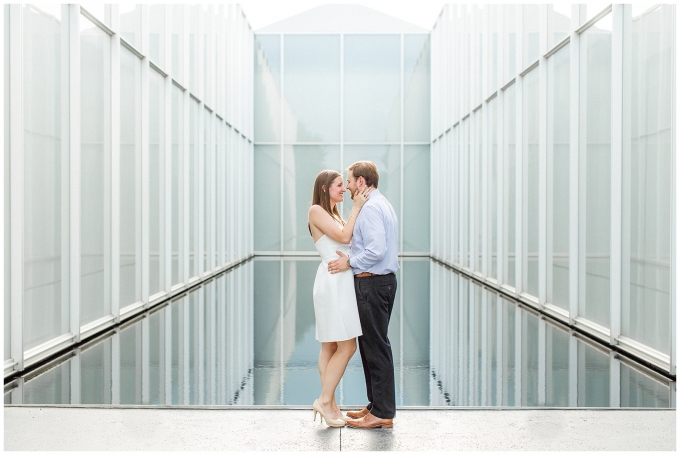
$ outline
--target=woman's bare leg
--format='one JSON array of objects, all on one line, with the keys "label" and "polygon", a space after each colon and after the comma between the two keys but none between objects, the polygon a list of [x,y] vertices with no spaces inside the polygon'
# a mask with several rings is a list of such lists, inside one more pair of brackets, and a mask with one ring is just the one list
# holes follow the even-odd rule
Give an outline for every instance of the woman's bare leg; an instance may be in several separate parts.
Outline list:
[{"label": "woman's bare leg", "polygon": [[[323,387],[326,370],[329,362],[331,358],[335,353],[337,349],[337,342],[322,342],[322,347],[320,352],[318,361],[318,365],[320,376],[321,383],[322,387]],[[335,397],[333,397],[333,401],[331,406],[334,410],[337,409],[337,411],[329,415],[333,418],[339,418],[340,414],[335,403]]]},{"label": "woman's bare leg", "polygon": [[[340,412],[335,401],[335,390],[343,374],[350,359],[356,350],[356,338],[349,339],[351,340],[340,341],[336,343],[336,349],[330,358],[326,365],[325,371],[321,374],[322,382],[322,392],[319,399],[319,403],[324,411],[335,418],[339,418]],[[321,354],[320,356],[320,373],[321,371]]]}]

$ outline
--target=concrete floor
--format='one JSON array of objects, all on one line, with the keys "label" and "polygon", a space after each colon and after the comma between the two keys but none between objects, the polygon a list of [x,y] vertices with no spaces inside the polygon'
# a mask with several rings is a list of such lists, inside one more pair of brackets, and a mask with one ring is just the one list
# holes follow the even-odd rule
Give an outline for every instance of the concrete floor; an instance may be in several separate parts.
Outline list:
[{"label": "concrete floor", "polygon": [[676,410],[494,409],[475,409],[427,410],[399,409],[393,429],[361,430],[348,428],[334,429],[313,421],[311,409],[264,409],[184,408],[127,408],[4,406],[4,450],[206,450],[371,451],[376,450],[399,451],[468,450],[655,450],[674,451],[676,447]]}]

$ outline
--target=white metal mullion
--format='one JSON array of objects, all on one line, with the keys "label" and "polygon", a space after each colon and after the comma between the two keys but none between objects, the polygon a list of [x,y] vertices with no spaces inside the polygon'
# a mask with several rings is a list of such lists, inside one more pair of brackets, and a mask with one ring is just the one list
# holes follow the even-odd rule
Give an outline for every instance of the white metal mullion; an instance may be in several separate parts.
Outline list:
[{"label": "white metal mullion", "polygon": [[149,380],[150,360],[149,343],[150,345],[149,334],[150,331],[149,326],[149,317],[145,316],[141,322],[141,378],[142,383],[141,392],[141,404],[148,405],[149,403]]},{"label": "white metal mullion", "polygon": [[[9,252],[5,248],[5,240],[8,234],[6,226],[6,215],[8,208],[5,203],[6,197],[8,196],[5,189],[8,182],[11,186],[11,179],[3,180],[7,177],[5,163],[8,151],[4,148],[3,153],[3,158],[0,162],[0,175],[2,175],[3,183],[0,189],[0,206],[2,207],[3,219],[2,231],[3,235],[3,242],[0,248],[2,252],[3,260],[0,264],[0,275],[5,279],[7,272],[11,273],[11,269],[6,271],[5,264],[6,258],[11,258],[11,236]],[[6,8],[3,6],[0,10],[0,49],[4,50],[11,44],[5,40],[5,34],[10,32],[6,27],[5,14]],[[0,142],[5,143],[5,136],[9,137],[10,131],[5,129],[5,110],[0,111],[0,121],[3,125],[0,129]],[[5,68],[5,60],[4,55],[0,62],[0,71],[3,76],[3,84],[9,84],[9,79],[5,80],[5,75],[9,68]],[[4,107],[10,100],[5,98],[5,92],[4,87],[0,96]],[[11,344],[11,315],[10,318],[10,328],[9,359],[3,359],[6,360],[12,359]],[[11,293],[10,296],[10,301],[4,300],[5,309],[9,304],[11,312]],[[7,292],[4,286],[2,291]],[[11,233],[11,224],[9,229]]]},{"label": "white metal mullion", "polygon": [[[404,168],[405,159],[404,142],[404,109],[405,105],[404,100],[405,85],[404,60],[404,48],[405,42],[403,33],[400,34],[400,78],[401,82],[400,89],[400,170],[400,209],[401,215],[398,220],[399,240],[399,252],[403,251],[404,247]],[[403,311],[402,316],[399,321],[403,321]],[[402,383],[402,394],[403,392],[403,381]],[[403,336],[399,339],[403,341]],[[402,351],[402,358],[403,356],[403,348]]]},{"label": "white metal mullion", "polygon": [[[61,14],[62,18],[61,31],[60,59],[61,87],[61,157],[60,170],[61,176],[60,195],[61,215],[60,219],[61,233],[61,298],[60,307],[64,310],[68,307],[69,311],[62,311],[61,320],[62,331],[74,333],[71,329],[70,314],[71,297],[70,292],[70,225],[71,221],[70,200],[70,143],[71,136],[70,129],[70,95],[71,91],[70,82],[70,48],[71,44],[70,9],[70,5],[61,5]],[[12,43],[9,43],[10,53],[14,47]],[[10,112],[15,112],[10,106]],[[19,116],[23,118],[23,113]]]},{"label": "white metal mullion", "polygon": [[[110,198],[110,220],[108,224],[110,231],[110,265],[111,269],[110,280],[111,313],[116,323],[120,320],[120,224],[121,201],[120,194],[121,185],[120,178],[120,149],[121,144],[120,133],[121,129],[120,98],[121,87],[120,64],[120,36],[117,32],[111,38],[111,89],[110,93],[111,117],[111,132],[110,189],[111,193]],[[110,8],[111,14],[110,22],[112,29],[118,31],[120,28],[119,9],[117,4],[111,4]]]},{"label": "white metal mullion", "polygon": [[142,85],[141,114],[141,135],[142,139],[141,152],[141,269],[141,297],[145,307],[148,306],[149,300],[149,213],[150,209],[149,192],[149,177],[150,173],[149,164],[149,156],[150,102],[149,98],[150,76],[150,70],[148,55],[148,27],[149,5],[141,5],[141,46],[143,55],[141,71]]},{"label": "white metal mullion", "polygon": [[548,264],[547,237],[547,228],[548,224],[547,215],[548,194],[547,173],[549,169],[547,165],[548,149],[547,131],[548,125],[547,107],[548,101],[547,89],[548,85],[548,63],[544,55],[548,45],[548,26],[549,6],[540,4],[539,9],[540,20],[539,41],[539,54],[540,54],[538,71],[539,99],[539,154],[538,223],[538,291],[539,307],[543,307],[547,300],[547,268]]},{"label": "white metal mullion", "polygon": [[[496,180],[497,184],[496,193],[496,219],[497,229],[496,262],[497,267],[496,274],[497,285],[502,287],[505,256],[504,251],[504,216],[503,218],[505,197],[503,191],[504,185],[504,159],[505,155],[504,150],[504,132],[505,128],[504,121],[504,112],[505,92],[497,88],[497,151],[497,161]],[[498,39],[497,84],[500,86],[503,80],[505,56],[504,35],[504,28],[501,18],[504,6],[496,5],[497,10],[495,16]]]},{"label": "white metal mullion", "polygon": [[[116,405],[120,404],[121,388],[121,377],[120,373],[121,368],[120,332],[119,329],[115,329],[113,336],[111,338],[111,404]],[[114,11],[113,20],[115,21],[117,17],[117,11]],[[114,30],[118,30],[118,26],[114,26]],[[117,8],[117,4],[112,6]]]},{"label": "white metal mullion", "polygon": [[523,58],[523,13],[524,5],[516,5],[515,27],[516,31],[515,66],[516,70],[515,85],[515,186],[515,256],[514,260],[515,264],[515,295],[527,290],[524,284],[526,273],[524,266],[528,261],[525,253],[524,228],[528,226],[528,206],[526,199],[526,192],[528,176],[525,171],[526,164],[524,154],[525,145],[524,126],[524,78],[519,74],[522,68]]},{"label": "white metal mullion", "polygon": [[[621,407],[621,363],[616,352],[611,350],[609,353],[610,378],[609,385],[610,393],[609,406],[612,408],[617,408]],[[616,8],[624,5],[612,5],[614,12]],[[625,5],[630,9],[632,5]]]},{"label": "white metal mullion", "polygon": [[[189,207],[194,202],[190,200],[190,137],[191,133],[190,128],[191,103],[193,102],[190,97],[189,90],[185,89],[181,95],[181,102],[183,106],[183,116],[180,127],[183,131],[181,148],[182,152],[180,158],[182,162],[180,173],[182,190],[181,195],[182,200],[181,209],[182,238],[181,245],[181,280],[186,284],[191,277],[190,260],[189,256],[191,251],[190,238],[190,233],[193,221],[189,216],[190,212]],[[182,41],[183,45],[179,57],[184,63],[181,67],[181,77],[183,81],[189,82],[189,21],[190,7],[187,3],[181,6],[183,11]]]},{"label": "white metal mullion", "polygon": [[[70,382],[70,404],[80,404],[81,402],[81,348],[76,348],[74,354],[70,359],[68,363],[69,364]],[[79,13],[80,5],[69,5]],[[70,19],[74,19],[72,15]]]},{"label": "white metal mullion", "polygon": [[206,119],[205,105],[204,68],[203,62],[205,57],[204,47],[204,43],[201,32],[204,28],[204,16],[202,5],[195,6],[198,10],[198,20],[196,36],[197,56],[196,60],[197,68],[196,80],[194,88],[201,101],[198,106],[198,112],[195,157],[196,168],[196,184],[197,198],[195,198],[197,205],[196,209],[197,219],[197,230],[196,234],[197,244],[195,256],[197,276],[202,277],[205,271],[205,256],[206,252],[205,243],[205,177],[204,161],[205,155],[205,137]]},{"label": "white metal mullion", "polygon": [[[611,238],[610,275],[610,344],[616,344],[621,332],[622,266],[622,203],[622,188],[623,156],[630,156],[630,140],[626,141],[624,135],[630,138],[630,101],[626,99],[626,83],[630,88],[630,71],[626,72],[630,68],[624,58],[626,45],[631,43],[626,38],[627,27],[625,17],[630,17],[632,7],[614,3],[612,7],[612,61],[611,150],[611,213],[610,234]],[[628,117],[627,125],[623,124]]]},{"label": "white metal mullion", "polygon": [[[670,358],[669,373],[676,375],[677,350],[676,338],[677,314],[677,284],[680,279],[678,264],[680,260],[680,251],[677,238],[680,212],[678,207],[680,184],[680,167],[677,155],[677,117],[676,113],[677,103],[677,68],[676,61],[679,49],[676,42],[675,52],[676,58],[671,59],[671,113],[671,150],[675,152],[671,154],[671,210],[674,210],[671,220],[670,230],[671,234],[670,246],[671,246],[670,264],[671,278],[671,292],[670,317],[671,323],[669,352]],[[672,10],[674,35],[677,36],[677,26],[680,15],[680,9],[675,4]],[[676,407],[674,389],[671,389],[671,405]]]},{"label": "white metal mullion", "polygon": [[[69,196],[70,206],[70,290],[70,320],[71,332],[74,336],[74,342],[80,342],[80,281],[81,277],[80,266],[80,216],[81,208],[80,204],[81,188],[81,157],[80,86],[80,42],[79,38],[80,20],[80,5],[70,5],[69,10],[69,44],[70,50],[69,73],[69,149],[69,170],[70,192]],[[13,236],[13,241],[18,240]]]},{"label": "white metal mullion", "polygon": [[[113,53],[110,52],[103,71],[104,89],[109,88],[108,96],[105,95],[103,101],[104,121],[103,125],[104,129],[103,153],[104,163],[103,167],[104,171],[104,183],[103,220],[104,218],[103,228],[104,246],[103,244],[104,306],[111,308],[111,297],[112,293],[111,284],[111,233],[113,226],[112,212],[111,208],[112,174],[111,166],[112,158],[112,121],[116,123],[119,119],[113,120],[112,115],[112,98],[120,91],[114,89],[112,82],[113,72]],[[109,46],[113,46],[114,42],[114,35],[108,37],[109,41]],[[111,8],[111,4],[105,7],[108,16],[110,16]],[[118,103],[121,97],[118,96]]]},{"label": "white metal mullion", "polygon": [[544,318],[538,318],[538,380],[537,382],[538,386],[538,406],[545,406],[546,402],[547,364],[546,353],[547,349],[546,342],[546,331],[547,323]]},{"label": "white metal mullion", "polygon": [[9,85],[10,89],[8,102],[11,114],[9,120],[11,193],[10,202],[10,234],[11,242],[10,251],[5,254],[10,254],[10,278],[11,340],[10,348],[12,359],[16,362],[15,369],[22,370],[24,365],[23,340],[24,241],[24,198],[23,107],[23,30],[23,5],[9,5]]},{"label": "white metal mullion", "polygon": [[[161,271],[161,288],[169,293],[173,285],[172,278],[173,250],[172,251],[173,225],[172,173],[173,167],[172,152],[173,85],[171,77],[167,76],[164,79],[164,102],[163,135],[161,155],[163,159],[163,204],[164,208],[162,228],[164,233],[163,237]],[[170,3],[163,6],[164,16],[161,42],[163,43],[162,54],[162,60],[169,72],[172,67],[171,61],[172,55],[171,48],[172,36],[170,31],[171,27]]]},{"label": "white metal mullion", "polygon": [[285,91],[284,84],[284,70],[285,66],[284,43],[284,35],[280,34],[279,44],[280,54],[280,91],[279,110],[280,132],[280,154],[279,158],[280,168],[280,187],[279,191],[280,223],[280,252],[284,252],[284,224],[285,220],[283,206],[284,208],[284,181],[285,177],[284,154],[284,147],[283,143],[285,139],[284,136],[284,95]]},{"label": "white metal mullion", "polygon": [[[523,311],[519,305],[514,305],[515,315],[514,320],[515,326],[514,331],[515,338],[514,342],[515,360],[514,370],[515,376],[515,385],[514,389],[515,395],[515,406],[521,406],[522,404],[523,390],[526,391],[527,384],[524,384],[522,380],[522,374],[524,366],[523,361],[525,354],[523,351],[523,341],[526,337],[522,330]],[[521,55],[521,46],[520,48],[520,52],[517,53]]]},{"label": "white metal mullion", "polygon": [[569,204],[569,310],[570,324],[574,325],[578,312],[578,307],[581,296],[580,284],[581,278],[581,265],[580,230],[581,224],[579,202],[581,194],[579,178],[580,118],[580,106],[581,102],[580,85],[580,36],[576,31],[579,26],[579,19],[582,13],[583,5],[572,5],[571,12],[570,61],[570,142],[569,189],[570,193]]}]

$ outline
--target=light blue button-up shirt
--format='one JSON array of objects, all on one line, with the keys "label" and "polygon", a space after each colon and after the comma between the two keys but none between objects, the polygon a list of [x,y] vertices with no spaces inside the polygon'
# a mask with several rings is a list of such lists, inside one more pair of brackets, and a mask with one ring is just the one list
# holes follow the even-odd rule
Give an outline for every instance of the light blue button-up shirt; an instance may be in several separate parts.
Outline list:
[{"label": "light blue button-up shirt", "polygon": [[399,270],[398,255],[398,222],[394,209],[384,196],[380,193],[378,189],[374,189],[370,194],[369,199],[362,208],[358,216],[354,227],[349,260],[355,275],[364,272],[379,274],[387,274]]}]

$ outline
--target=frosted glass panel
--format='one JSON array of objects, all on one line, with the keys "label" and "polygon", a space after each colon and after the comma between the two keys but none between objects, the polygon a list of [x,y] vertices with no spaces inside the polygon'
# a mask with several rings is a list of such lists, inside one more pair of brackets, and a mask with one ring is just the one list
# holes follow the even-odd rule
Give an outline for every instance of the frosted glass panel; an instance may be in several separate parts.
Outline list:
[{"label": "frosted glass panel", "polygon": [[404,142],[429,142],[430,130],[430,40],[428,35],[410,35],[404,35]]},{"label": "frosted glass panel", "polygon": [[624,287],[622,333],[663,353],[670,354],[671,344],[671,217],[673,213],[672,194],[673,145],[672,138],[672,114],[673,70],[675,55],[673,24],[674,8],[670,5],[659,5],[633,18],[631,94],[623,94],[631,99],[631,139],[630,156],[624,156],[624,183],[624,216],[629,217],[630,257],[624,259]]},{"label": "frosted glass panel", "polygon": [[497,279],[499,254],[498,253],[498,213],[499,209],[498,198],[498,166],[500,150],[498,143],[498,107],[499,103],[498,98],[493,98],[489,103],[488,121],[490,125],[490,131],[488,155],[489,163],[487,178],[488,178],[488,217],[489,223],[488,228],[490,233],[489,240],[490,244],[489,249],[491,255],[490,260],[491,267],[489,273],[491,278]]},{"label": "frosted glass panel", "polygon": [[403,231],[403,251],[428,253],[430,249],[430,165],[430,145],[405,145],[404,150],[404,168],[405,172],[404,185],[404,216],[402,221]]},{"label": "frosted glass panel", "polygon": [[141,189],[138,185],[138,178],[141,174],[141,60],[122,45],[120,55],[120,98],[120,222],[120,307],[122,308],[141,299],[141,246],[137,239],[141,237]]},{"label": "frosted glass panel", "polygon": [[164,60],[165,8],[170,8],[171,5],[152,5],[149,5],[148,21],[149,33],[148,39],[149,41],[149,57],[151,61],[161,66],[161,68],[166,68],[167,63]]},{"label": "frosted glass panel", "polygon": [[[254,165],[255,169],[254,178],[254,251],[279,251],[281,247],[280,237],[281,221],[281,198],[280,185],[281,179],[280,146],[262,145],[256,145],[254,152]],[[311,188],[310,191],[310,203],[311,201]]]},{"label": "frosted glass panel", "polygon": [[[582,77],[580,86],[582,103],[580,119],[581,123],[581,133],[585,138],[585,148],[581,148],[579,161],[583,167],[580,171],[580,192],[583,197],[580,209],[585,217],[585,232],[580,234],[586,236],[579,241],[585,241],[585,277],[581,277],[580,286],[585,285],[585,301],[579,301],[579,314],[605,327],[609,327],[610,303],[610,255],[611,129],[611,30],[602,29],[599,22],[581,35],[580,50]],[[611,21],[611,14],[603,19],[606,27]]]},{"label": "frosted glass panel", "polygon": [[549,22],[548,43],[548,48],[552,47],[563,39],[569,34],[571,21],[571,4],[554,4],[548,7]]},{"label": "frosted glass panel", "polygon": [[539,27],[540,23],[539,12],[540,8],[538,4],[533,5],[525,4],[520,6],[523,15],[522,30],[523,37],[522,48],[522,68],[526,68],[537,60],[539,56]]},{"label": "frosted glass panel", "polygon": [[338,142],[340,138],[340,87],[341,83],[340,64],[340,35],[286,35],[284,39],[284,52],[285,58],[284,73],[285,89],[284,126],[284,142]]},{"label": "frosted glass panel", "polygon": [[255,111],[254,126],[254,133],[255,141],[262,142],[275,142],[281,140],[281,94],[280,37],[276,35],[269,36],[260,34],[255,41],[255,57],[254,106]]},{"label": "frosted glass panel", "polygon": [[548,251],[552,256],[551,264],[549,261],[547,288],[549,301],[565,310],[569,310],[569,238],[570,234],[569,219],[569,198],[571,185],[570,176],[570,115],[569,111],[570,101],[570,43],[550,57],[548,64],[548,119],[552,119],[552,127],[548,137],[553,139],[548,145],[548,181],[549,191],[548,230],[552,233],[549,237]]},{"label": "frosted glass panel", "polygon": [[172,130],[171,134],[172,146],[172,161],[171,165],[172,169],[171,211],[171,247],[172,253],[171,264],[172,270],[171,274],[172,280],[172,285],[182,282],[184,278],[180,273],[183,256],[180,253],[180,246],[184,243],[181,239],[185,229],[181,208],[185,208],[181,199],[184,194],[183,182],[185,181],[184,172],[184,155],[185,149],[184,145],[185,129],[179,125],[184,125],[184,98],[182,90],[173,85],[172,88]]},{"label": "frosted glass panel", "polygon": [[149,295],[151,296],[162,290],[163,286],[162,279],[163,275],[162,270],[163,265],[162,256],[163,235],[162,208],[164,203],[163,172],[164,161],[163,157],[164,151],[163,114],[165,109],[164,84],[163,76],[151,68],[149,76]]},{"label": "frosted glass panel", "polygon": [[211,254],[213,246],[212,241],[212,235],[214,222],[215,218],[214,213],[213,176],[214,162],[214,129],[212,119],[212,113],[208,110],[204,108],[204,119],[203,168],[202,186],[204,207],[203,218],[204,222],[203,235],[202,256],[203,270],[208,271],[210,267],[209,255]]},{"label": "frosted glass panel", "polygon": [[110,108],[108,99],[110,95],[109,79],[110,69],[110,36],[81,15],[80,20],[81,110],[81,157],[80,170],[81,174],[80,255],[80,271],[81,275],[80,292],[80,320],[81,326],[111,313],[110,297],[105,294],[107,267],[103,258],[111,245],[105,245],[110,227],[105,225],[106,219],[105,213],[110,201],[104,199],[107,194],[105,183],[109,181],[106,175],[110,161],[110,146],[105,143],[110,116]]},{"label": "frosted glass panel", "polygon": [[181,4],[177,5],[168,5],[171,9],[171,28],[170,32],[171,48],[171,56],[172,74],[174,79],[186,83],[183,72],[186,64],[183,49],[184,44],[183,23],[185,5]]},{"label": "frosted glass panel", "polygon": [[517,14],[521,14],[521,9],[522,5],[503,5],[503,16],[501,19],[504,40],[503,47],[504,52],[503,59],[503,78],[501,84],[506,82],[516,75],[518,70],[517,65],[517,25],[516,18]]},{"label": "frosted glass panel", "polygon": [[503,143],[503,164],[502,201],[503,237],[502,241],[504,253],[503,283],[515,287],[516,244],[515,240],[516,214],[516,140],[516,85],[512,84],[505,92],[503,99],[504,106],[503,129],[504,136]]},{"label": "frosted glass panel", "polygon": [[11,358],[11,304],[10,300],[11,296],[10,281],[11,272],[10,263],[11,250],[10,223],[10,160],[9,127],[10,112],[9,107],[9,41],[8,37],[9,33],[9,5],[4,5],[4,41],[3,55],[4,63],[3,85],[4,97],[4,151],[3,155],[4,165],[4,212],[3,216],[4,222],[4,313],[4,360]]},{"label": "frosted glass panel", "polygon": [[189,231],[188,241],[189,240],[189,276],[190,278],[198,275],[197,244],[198,238],[197,232],[198,226],[198,178],[197,174],[198,170],[197,158],[198,154],[198,133],[199,121],[198,117],[199,113],[199,103],[190,97],[189,148],[189,155],[185,162],[188,162],[188,179],[189,187],[188,202],[189,218],[187,228]]},{"label": "frosted glass panel", "polygon": [[141,49],[141,5],[127,4],[120,4],[119,7],[120,34],[123,39],[137,49]]},{"label": "frosted glass panel", "polygon": [[523,184],[524,218],[522,223],[523,229],[523,276],[525,281],[521,289],[538,298],[539,274],[539,172],[539,90],[538,69],[534,69],[522,79],[523,89],[523,178],[525,183]]},{"label": "frosted glass panel", "polygon": [[[308,230],[307,223],[308,211],[311,205],[313,185],[315,179],[319,172],[326,169],[332,169],[340,172],[340,147],[329,145],[310,146],[284,146],[283,176],[284,182],[283,198],[284,230],[284,250],[295,251],[315,251],[312,238]],[[272,194],[276,194],[278,187],[273,189]],[[345,196],[349,201],[349,193]]]},{"label": "frosted glass panel", "polygon": [[[399,146],[381,145],[344,146],[344,160],[342,173],[346,185],[347,168],[353,163],[360,160],[368,160],[373,162],[377,166],[379,174],[378,188],[383,196],[387,198],[394,209],[399,220],[401,220],[401,213],[400,198],[401,194],[400,173],[401,162]],[[346,193],[344,207],[342,212],[345,219],[348,217],[352,207],[352,203],[349,193]]]},{"label": "frosted glass panel", "polygon": [[399,35],[345,35],[344,46],[344,141],[349,142],[400,142],[401,106],[401,48]]},{"label": "frosted glass panel", "polygon": [[[62,25],[59,18],[45,14],[31,6],[23,6],[23,77],[24,91],[23,95],[24,199],[24,264],[23,333],[24,351],[69,331],[68,276],[68,245],[62,237],[69,234],[62,230],[68,226],[68,154],[62,143],[63,131],[63,107],[67,105],[68,99],[61,89],[61,44]],[[9,163],[6,159],[5,173],[10,172]],[[9,257],[10,250],[6,249],[5,260]],[[6,262],[6,273],[12,269]]]}]

